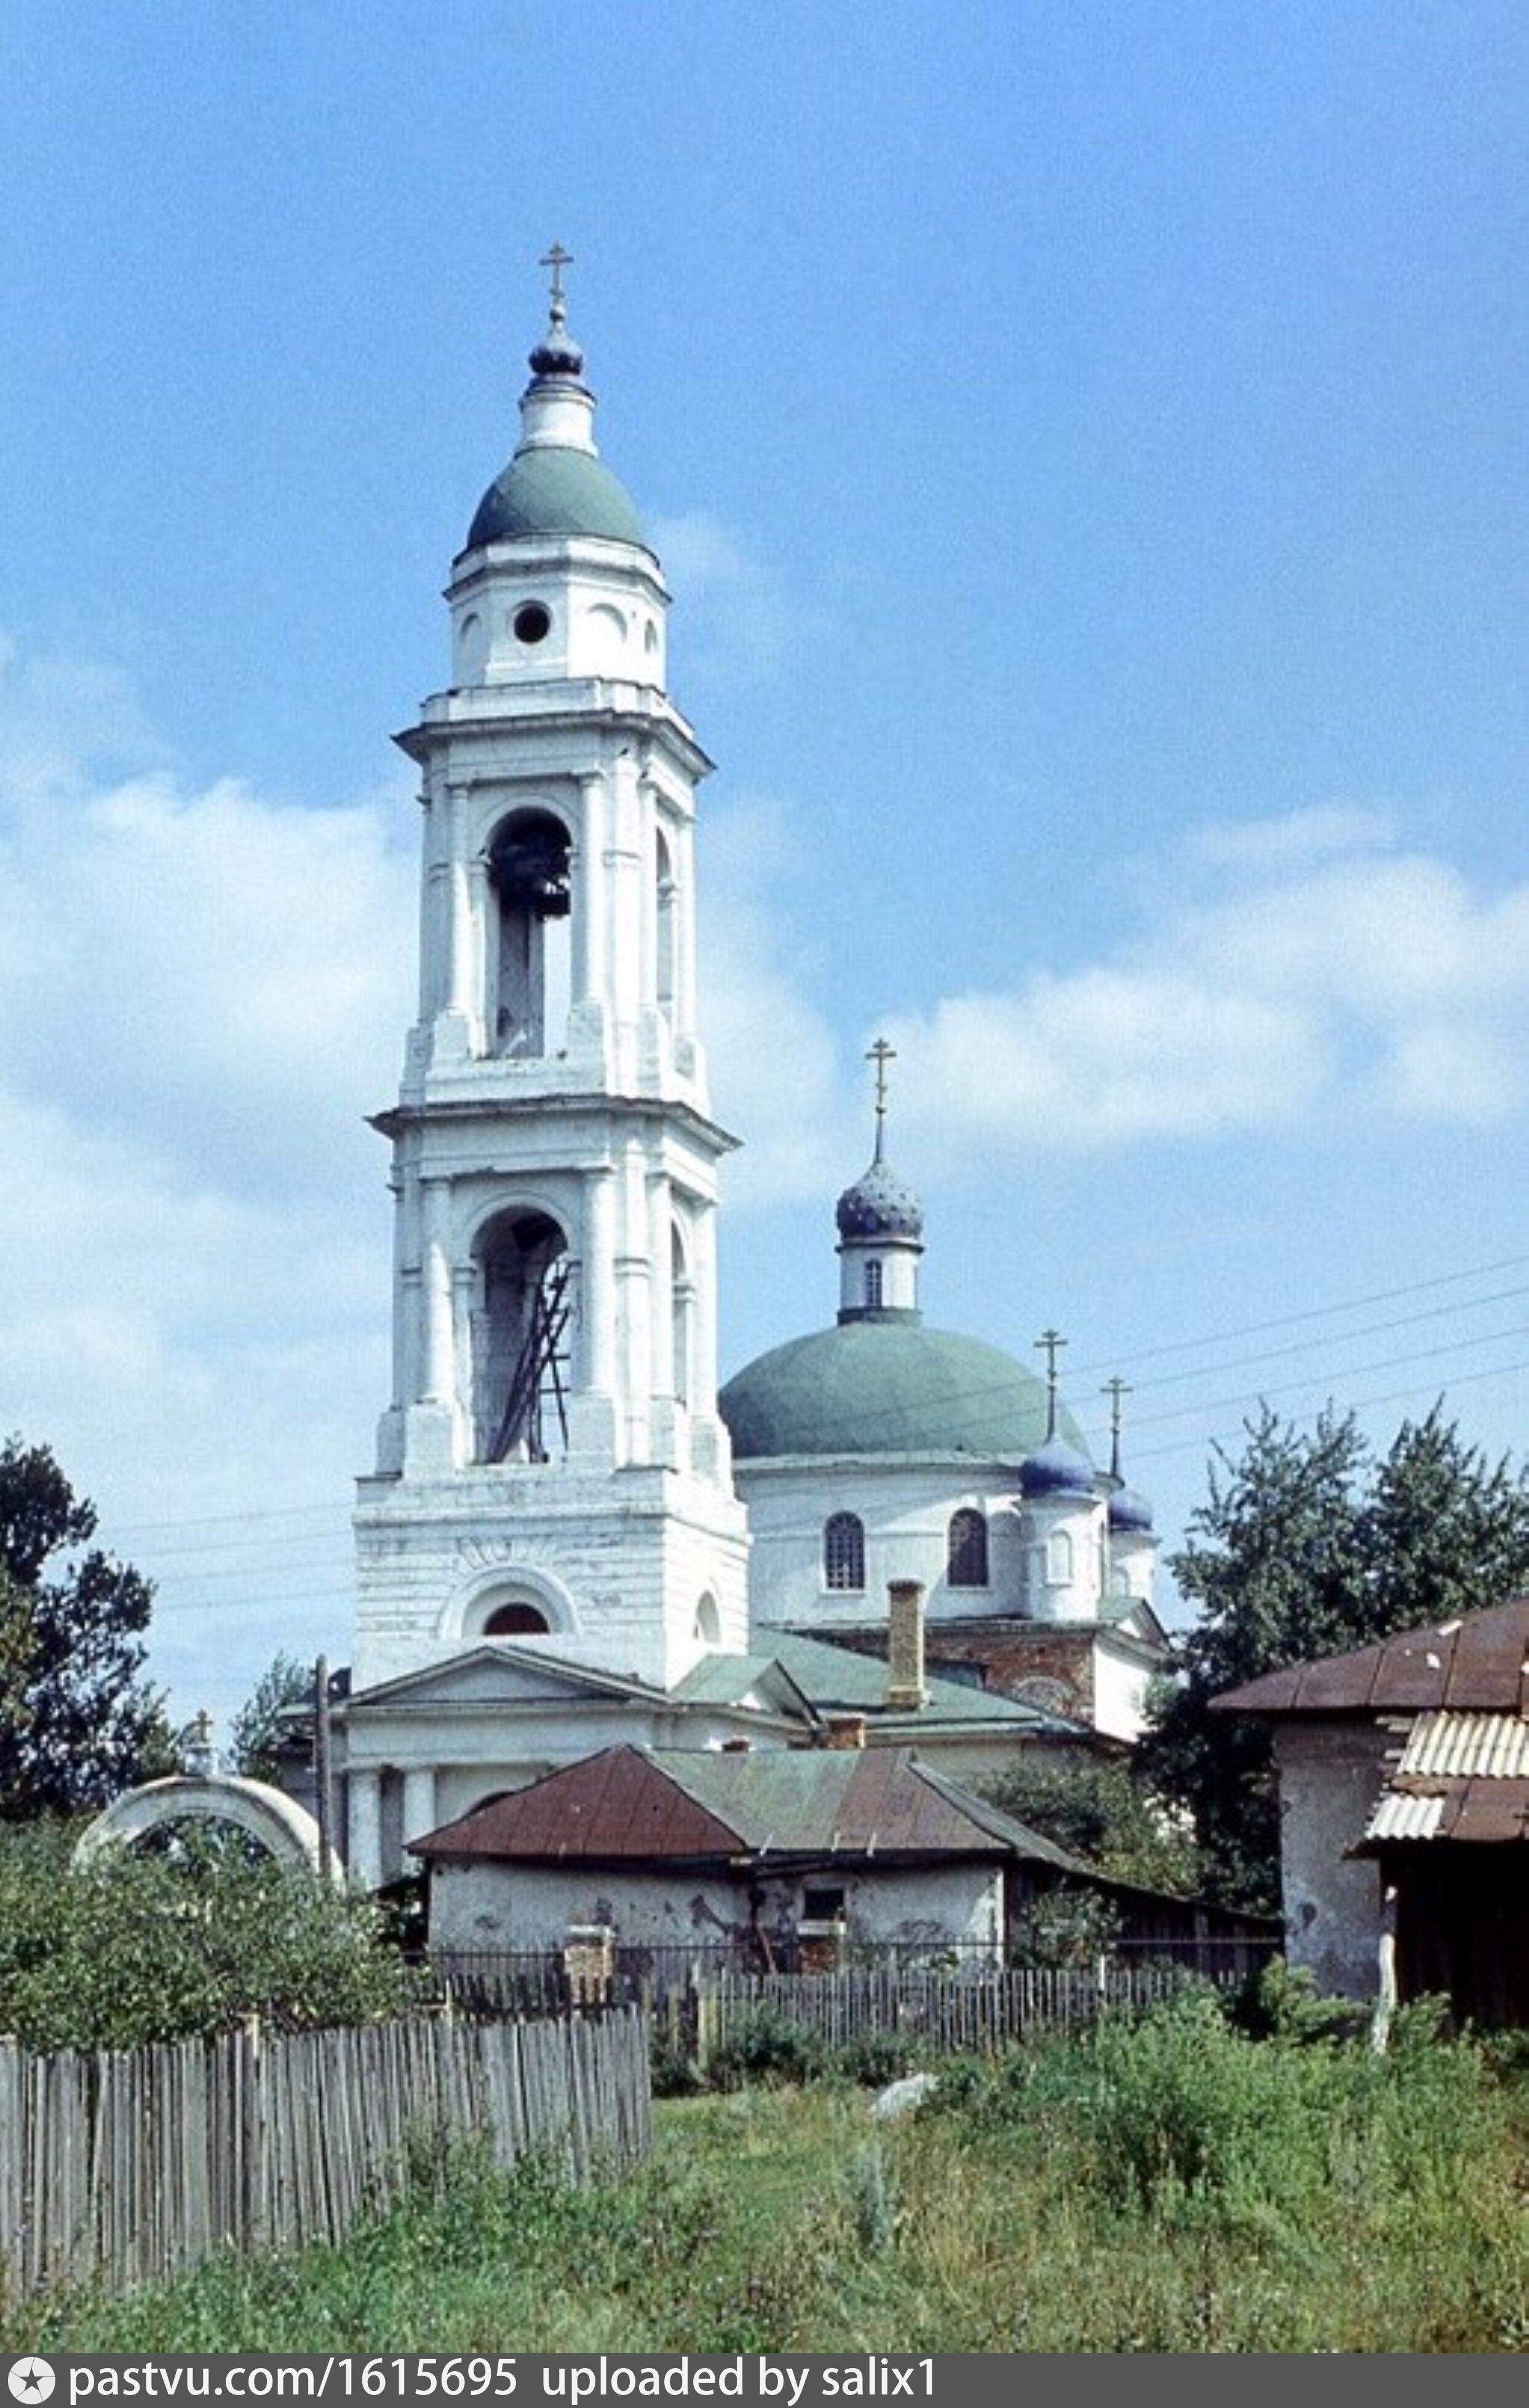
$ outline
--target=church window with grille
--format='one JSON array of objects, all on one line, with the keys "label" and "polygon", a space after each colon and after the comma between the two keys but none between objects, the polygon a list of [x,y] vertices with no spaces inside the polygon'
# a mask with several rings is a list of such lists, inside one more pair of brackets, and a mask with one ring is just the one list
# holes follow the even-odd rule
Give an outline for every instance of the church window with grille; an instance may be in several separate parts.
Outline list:
[{"label": "church window with grille", "polygon": [[949,1528],[947,1578],[950,1587],[986,1588],[989,1584],[988,1530],[984,1515],[975,1508],[959,1509],[951,1517]]},{"label": "church window with grille", "polygon": [[850,1512],[837,1512],[828,1517],[823,1533],[823,1582],[828,1590],[863,1591],[865,1581],[865,1529],[859,1516]]},{"label": "church window with grille", "polygon": [[872,1259],[865,1264],[865,1304],[866,1308],[874,1310],[881,1308],[883,1300],[883,1266],[879,1259]]}]

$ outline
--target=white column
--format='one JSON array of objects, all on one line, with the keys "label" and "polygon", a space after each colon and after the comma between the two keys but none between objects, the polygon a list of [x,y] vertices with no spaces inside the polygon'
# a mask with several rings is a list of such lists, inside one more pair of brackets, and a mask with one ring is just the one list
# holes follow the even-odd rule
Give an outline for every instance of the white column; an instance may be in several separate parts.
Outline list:
[{"label": "white column", "polygon": [[381,1845],[380,1777],[377,1770],[351,1767],[346,1773],[347,1826],[347,1869],[351,1885],[364,1890],[376,1890],[382,1882]]},{"label": "white column", "polygon": [[444,1180],[433,1179],[423,1182],[423,1266],[425,1322],[424,1397],[428,1400],[449,1405],[453,1399],[452,1292],[451,1264],[448,1237],[450,1188]]},{"label": "white column", "polygon": [[605,924],[604,867],[607,838],[604,774],[593,771],[580,779],[580,818],[575,867],[573,996],[575,1004],[604,1001],[607,958]]},{"label": "white column", "polygon": [[[434,1767],[417,1767],[405,1770],[403,1789],[403,1838],[406,1847],[409,1842],[422,1837],[435,1828],[437,1819],[436,1808],[436,1771]],[[406,1869],[414,1869],[415,1860],[406,1858]]]},{"label": "white column", "polygon": [[612,1398],[618,1377],[615,1355],[612,1268],[614,1240],[614,1183],[610,1172],[601,1169],[589,1178],[585,1185],[584,1256],[581,1268],[584,1378],[583,1384],[590,1390]]}]

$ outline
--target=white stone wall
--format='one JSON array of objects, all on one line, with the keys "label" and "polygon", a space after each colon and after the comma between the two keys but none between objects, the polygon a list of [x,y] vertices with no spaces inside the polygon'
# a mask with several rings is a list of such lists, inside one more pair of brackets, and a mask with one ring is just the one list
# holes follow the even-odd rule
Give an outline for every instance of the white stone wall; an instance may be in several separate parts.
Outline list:
[{"label": "white stone wall", "polygon": [[[1021,1611],[1024,1544],[1015,1504],[1015,1468],[960,1460],[932,1463],[927,1458],[799,1458],[768,1464],[737,1464],[734,1476],[748,1511],[750,1538],[750,1588],[755,1626],[815,1627],[830,1637],[835,1627],[861,1627],[886,1612],[888,1583],[896,1578],[922,1582],[927,1621]],[[829,1514],[839,1510],[857,1513],[866,1527],[865,1584],[862,1592],[830,1590],[822,1578],[822,1531]],[[960,1508],[982,1510],[988,1522],[990,1584],[987,1588],[951,1588],[947,1580],[950,1520]]]}]

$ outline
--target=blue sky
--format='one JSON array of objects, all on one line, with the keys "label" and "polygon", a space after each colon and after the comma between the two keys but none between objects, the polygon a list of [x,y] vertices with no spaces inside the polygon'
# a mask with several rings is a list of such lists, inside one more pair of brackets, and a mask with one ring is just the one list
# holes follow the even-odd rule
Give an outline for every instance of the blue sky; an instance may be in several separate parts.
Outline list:
[{"label": "blue sky", "polygon": [[1529,18],[1519,0],[822,5],[252,5],[10,0],[0,21],[0,262],[11,313],[0,392],[0,1426],[50,1444],[159,1593],[152,1666],[179,1711],[231,1714],[274,1652],[349,1654],[350,1502],[388,1385],[386,1149],[363,1120],[393,1098],[413,1000],[416,809],[393,734],[446,675],[443,581],[479,496],[508,455],[550,240],[564,242],[605,456],[637,499],[673,585],[672,686],[719,767],[703,794],[702,946],[715,1107],[744,1143],[728,1167],[722,1254],[723,1371],[833,1314],[832,1201],[869,1154],[868,1041],[896,1044],[888,1151],[927,1203],[926,1315],[1023,1354],[1054,1325],[1071,1405],[1104,1444],[1106,1379],[1127,1379],[1126,1460],[1170,1548],[1261,1394],[1296,1419],[1350,1405],[1379,1445],[1438,1398],[1488,1455],[1522,1452],[1529,1358],[1529,864],[1526,857]]}]

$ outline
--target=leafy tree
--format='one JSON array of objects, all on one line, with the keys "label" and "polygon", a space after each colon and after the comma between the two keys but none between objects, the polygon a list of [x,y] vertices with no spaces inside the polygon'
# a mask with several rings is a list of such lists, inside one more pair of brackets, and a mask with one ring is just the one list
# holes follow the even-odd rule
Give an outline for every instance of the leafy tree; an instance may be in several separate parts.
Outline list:
[{"label": "leafy tree", "polygon": [[[280,1652],[273,1659],[231,1725],[229,1756],[232,1770],[242,1777],[278,1783],[295,1739],[310,1733],[315,1674],[313,1669]],[[308,1709],[307,1722],[294,1710]]]},{"label": "leafy tree", "polygon": [[983,1783],[984,1793],[1006,1813],[1090,1863],[1112,1879],[1185,1896],[1195,1895],[1201,1876],[1196,1851],[1179,1818],[1168,1814],[1126,1762],[1116,1760],[1061,1763],[1029,1756]]},{"label": "leafy tree", "polygon": [[140,1679],[152,1602],[152,1587],[138,1572],[88,1545],[97,1526],[94,1507],[78,1497],[50,1451],[10,1437],[0,1449],[0,1820],[98,1809],[124,1788],[175,1768],[175,1750],[160,1696]]},{"label": "leafy tree", "polygon": [[220,1826],[188,1821],[166,1846],[108,1846],[77,1868],[71,1860],[76,1829],[57,1820],[0,1831],[0,2028],[36,2050],[124,2047],[232,2028],[251,2013],[284,2029],[366,2022],[404,2011],[416,1990],[416,1978],[385,1938],[382,1916],[371,1902],[248,1847]]},{"label": "leafy tree", "polygon": [[1296,1428],[1266,1407],[1245,1426],[1246,1446],[1238,1460],[1216,1448],[1207,1502],[1190,1518],[1188,1545],[1167,1561],[1178,1586],[1199,1618],[1178,1643],[1176,1676],[1160,1688],[1137,1762],[1150,1785],[1188,1811],[1204,1862],[1207,1893],[1232,1904],[1271,1908],[1279,1899],[1278,1797],[1268,1725],[1240,1714],[1210,1713],[1216,1695],[1288,1665],[1351,1650],[1381,1637],[1503,1599],[1529,1580],[1529,1475],[1465,1444],[1437,1406],[1420,1423],[1405,1423],[1385,1456],[1376,1461],[1351,1415],[1327,1410],[1310,1429]]}]

